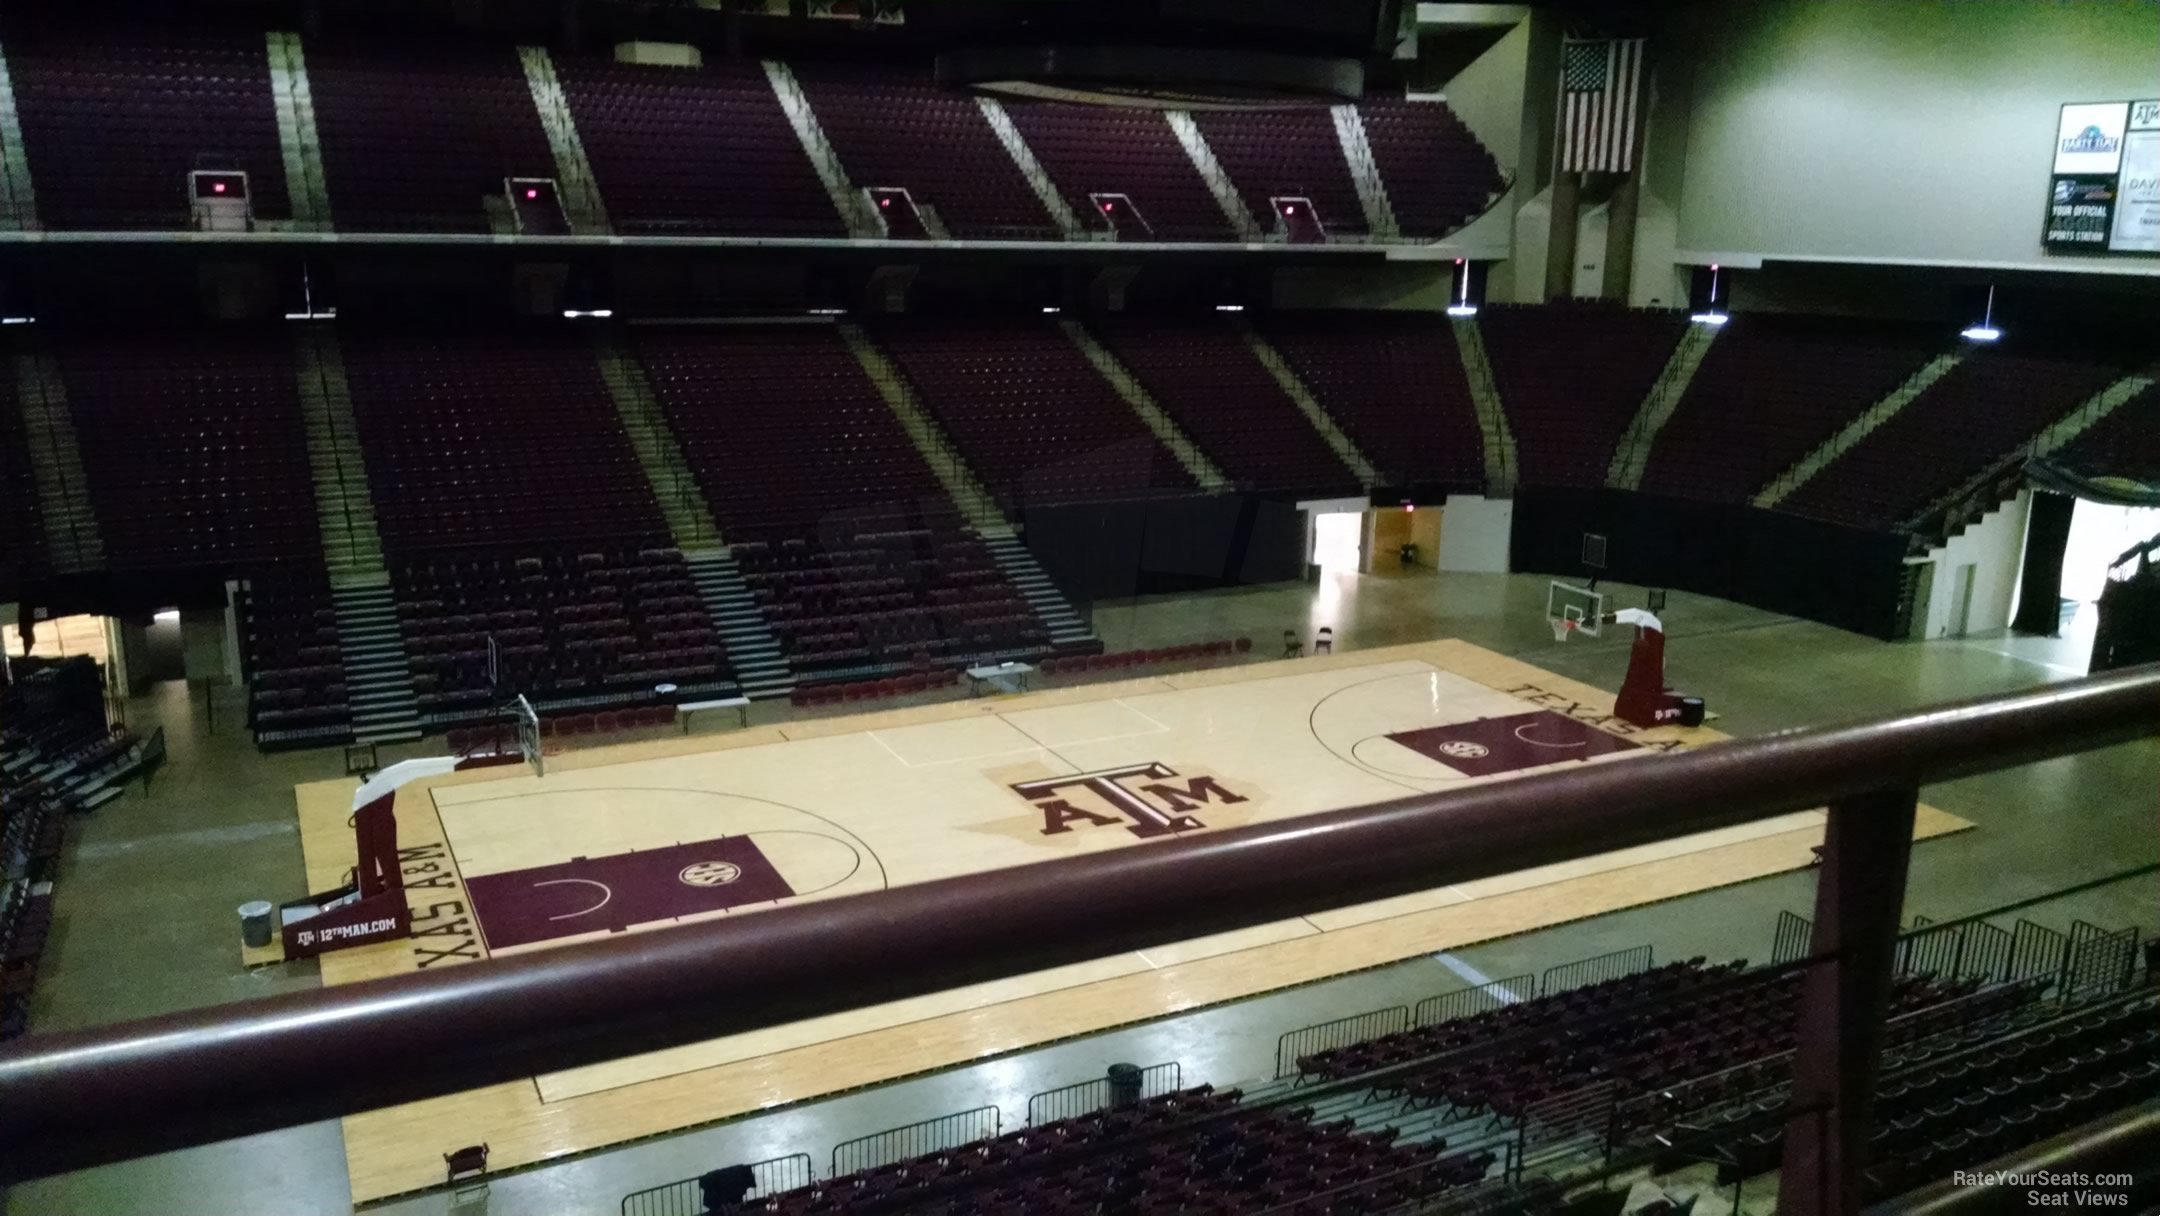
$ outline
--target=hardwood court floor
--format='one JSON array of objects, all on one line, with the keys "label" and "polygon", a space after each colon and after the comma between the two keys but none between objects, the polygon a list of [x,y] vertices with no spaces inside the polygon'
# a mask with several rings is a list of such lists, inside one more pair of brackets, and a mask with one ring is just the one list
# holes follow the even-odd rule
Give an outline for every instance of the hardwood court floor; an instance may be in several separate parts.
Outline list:
[{"label": "hardwood court floor", "polygon": [[[1612,695],[1456,640],[763,727],[724,735],[581,750],[551,757],[545,779],[522,768],[471,771],[405,787],[396,806],[416,937],[324,957],[324,982],[336,984],[684,921],[748,913],[779,899],[822,898],[1128,845],[1172,833],[1266,821],[1535,771],[1552,756],[1618,763],[1723,738],[1711,729],[1636,730],[1610,718]],[[485,1140],[501,1169],[979,1059],[986,1056],[1801,867],[1821,838],[1821,812],[1803,814],[1183,942],[356,1116],[343,1123],[355,1203],[440,1183],[443,1151]],[[352,863],[348,780],[296,787],[311,890],[337,883]],[[1971,825],[1924,807],[1917,834],[1932,837]]]}]

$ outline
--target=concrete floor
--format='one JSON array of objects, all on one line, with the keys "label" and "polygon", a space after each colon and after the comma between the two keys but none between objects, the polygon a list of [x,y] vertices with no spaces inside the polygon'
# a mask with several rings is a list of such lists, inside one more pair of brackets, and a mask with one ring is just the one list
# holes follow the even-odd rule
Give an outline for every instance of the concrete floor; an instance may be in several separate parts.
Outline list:
[{"label": "concrete floor", "polygon": [[[403,1214],[612,1212],[622,1194],[727,1164],[807,1151],[822,1174],[833,1143],[939,1114],[996,1103],[1010,1128],[1023,1120],[1027,1094],[1096,1076],[1111,1062],[1181,1062],[1186,1083],[1231,1084],[1272,1074],[1277,1037],[1290,1029],[1649,942],[1661,957],[1765,958],[1777,912],[1810,910],[1813,878],[1804,872],[1746,884],[1357,975],[505,1176],[458,1208],[441,1192],[391,1202],[373,1210]],[[290,787],[341,772],[337,749],[261,756],[244,736],[237,692],[220,693],[213,733],[202,692],[167,683],[129,705],[136,731],[166,727],[171,759],[147,794],[136,792],[71,825],[57,896],[56,924],[32,1010],[35,1031],[87,1026],[316,985],[313,963],[245,972],[237,960],[234,907],[248,899],[289,897],[303,882]],[[1674,592],[1667,608],[1669,683],[1706,697],[1724,731],[1743,736],[2032,686],[2082,673],[2080,641],[1999,637],[1893,645],[1728,603]],[[1542,619],[1547,579],[1527,575],[1369,576],[1327,574],[1318,586],[1292,585],[1096,605],[1094,624],[1112,650],[1250,635],[1259,654],[1278,653],[1281,630],[1334,626],[1338,651],[1456,636],[1604,688],[1618,688],[1628,649],[1614,639],[1555,642]],[[1926,789],[1925,799],[1974,821],[1980,830],[1929,843],[1916,852],[1906,911],[1942,920],[2037,896],[2160,858],[2151,816],[2160,778],[2160,743],[2147,741]],[[338,1127],[318,1124],[22,1185],[4,1198],[6,1213],[336,1213],[350,1210]],[[2090,892],[2026,914],[2061,930],[2076,916],[2110,927],[2152,923],[2160,881],[2145,879]],[[1607,585],[1614,606],[1642,603],[1638,589]],[[759,720],[790,712],[767,704]]]}]

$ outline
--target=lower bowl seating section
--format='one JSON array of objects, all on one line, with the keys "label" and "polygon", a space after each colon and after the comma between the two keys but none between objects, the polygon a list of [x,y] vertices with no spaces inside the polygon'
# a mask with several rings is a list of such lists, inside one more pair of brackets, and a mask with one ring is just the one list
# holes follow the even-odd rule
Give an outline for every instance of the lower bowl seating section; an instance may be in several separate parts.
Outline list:
[{"label": "lower bowl seating section", "polygon": [[350,729],[347,678],[330,587],[322,570],[302,571],[290,568],[251,577],[241,605],[241,626],[250,684],[249,722],[260,745],[271,746],[342,740]]},{"label": "lower bowl seating section", "polygon": [[2009,460],[2044,429],[2122,375],[2118,369],[2104,365],[1989,352],[1970,355],[1891,418],[1835,460],[1781,504],[1781,509],[1834,522],[1880,529],[1896,528],[1913,521],[1970,480]]},{"label": "lower bowl seating section", "polygon": [[1443,319],[1392,313],[1308,313],[1276,313],[1264,322],[1264,332],[1322,406],[1389,485],[1432,493],[1475,492],[1485,485],[1483,439],[1454,336]]},{"label": "lower bowl seating section", "polygon": [[[1871,1203],[1985,1167],[1997,1158],[2160,1095],[2160,1006],[2150,991],[2065,1002],[2027,1002],[1985,1022],[1957,1027],[1919,1042],[1890,1045],[1875,1092],[1863,1198]],[[1781,1112],[1790,1099],[1790,1062],[1779,1059],[1780,1069],[1764,1071],[1751,1091],[1728,1085],[1716,1104],[1685,1112],[1685,1131],[1720,1159],[1717,1184],[1728,1187],[1779,1168],[1784,1146]],[[1661,1123],[1672,1127],[1681,1112],[1672,1111]]]},{"label": "lower bowl seating section", "polygon": [[1672,415],[1656,435],[1641,485],[1648,492],[1716,501],[1744,502],[1917,372],[1945,344],[1885,323],[1762,314],[1734,315],[1714,341]]},{"label": "lower bowl seating section", "polygon": [[1329,111],[1319,106],[1295,106],[1277,109],[1199,110],[1193,115],[1200,132],[1264,232],[1283,226],[1272,200],[1286,198],[1307,199],[1329,237],[1365,233],[1369,226]]},{"label": "lower bowl seating section", "polygon": [[340,231],[488,232],[491,228],[486,199],[502,200],[501,216],[508,222],[507,177],[555,178],[555,161],[515,51],[506,46],[423,50],[407,39],[394,45],[332,49],[310,44],[306,60],[333,216]]},{"label": "lower bowl seating section", "polygon": [[1630,309],[1603,302],[1579,301],[1545,306],[1492,306],[1484,309],[1479,324],[1520,460],[1519,483],[1527,486],[1596,488],[1605,485],[1616,447],[1674,351],[1687,321],[1676,311]]},{"label": "lower bowl seating section", "polygon": [[44,574],[48,564],[44,526],[34,466],[17,399],[17,376],[0,376],[0,586],[9,586]]},{"label": "lower bowl seating section", "polygon": [[624,234],[713,234],[844,237],[847,230],[757,62],[717,60],[699,68],[626,64],[562,55],[554,62],[613,227]]},{"label": "lower bowl seating section", "polygon": [[1413,1197],[1482,1180],[1496,1161],[1491,1151],[1450,1152],[1444,1140],[1401,1141],[1394,1129],[1359,1130],[1350,1119],[1318,1122],[1310,1108],[1239,1111],[1240,1091],[1199,1086],[1116,1108],[1048,1122],[969,1145],[837,1177],[748,1204],[738,1211],[797,1216],[902,1210],[946,1216],[1078,1216],[1109,1211],[1140,1213],[1239,1213],[1286,1210],[1324,1214],[1382,1211]]},{"label": "lower bowl seating section", "polygon": [[[283,220],[290,212],[265,39],[261,30],[210,31],[197,20],[186,27],[107,20],[94,27],[41,19],[8,21],[0,28],[25,150],[34,181],[38,216],[45,227],[80,230],[182,230],[191,226],[187,173],[198,168],[247,172],[252,210],[258,219]],[[60,7],[20,5],[21,11]]]},{"label": "lower bowl seating section", "polygon": [[53,342],[107,556],[115,568],[134,569],[248,565],[308,557],[320,551],[315,497],[288,333],[277,330],[210,331],[118,336],[69,335]]},{"label": "lower bowl seating section", "polygon": [[[1478,1014],[1303,1057],[1298,1062],[1300,1074],[1332,1080],[1399,1067],[1386,1083],[1414,1098],[1515,1116],[1542,1102],[1609,1079],[1619,1085],[1623,1095],[1643,1093],[1787,1050],[1796,1035],[1800,972],[1788,971],[1769,977],[1750,977],[1743,961],[1708,967],[1699,957]],[[1941,985],[1908,976],[1897,985],[1891,1016],[1968,995],[1974,985]]]},{"label": "lower bowl seating section", "polygon": [[870,65],[838,65],[798,60],[793,68],[850,180],[861,190],[905,189],[918,208],[929,207],[950,236],[964,240],[1058,240],[1061,234],[971,97],[939,87],[928,71]]},{"label": "lower bowl seating section", "polygon": [[1236,485],[1253,490],[1316,497],[1357,494],[1361,488],[1355,475],[1339,460],[1318,431],[1245,344],[1238,328],[1212,319],[1127,317],[1093,323],[1107,344],[1159,404]]},{"label": "lower bowl seating section", "polygon": [[[654,703],[658,684],[675,684],[678,697],[694,694],[731,695],[734,689],[725,654],[681,555],[673,550],[649,549],[638,551],[557,551],[538,556],[437,557],[394,565],[396,598],[422,721],[429,725],[489,717],[503,698],[522,693],[541,711]],[[488,640],[496,640],[501,690],[491,689],[488,677]]]},{"label": "lower bowl seating section", "polygon": [[[1789,916],[1779,921],[1780,954],[1804,956],[1765,968],[1693,959],[1656,966],[1646,945],[1519,976],[1293,1030],[1278,1040],[1275,1078],[1239,1088],[1186,1087],[1181,1065],[1112,1065],[1104,1078],[1030,1095],[1026,1129],[999,1134],[1004,1113],[986,1105],[835,1145],[831,1178],[816,1182],[807,1153],[720,1169],[625,1196],[624,1211],[720,1211],[795,1216],[908,1212],[917,1216],[999,1216],[1204,1213],[1210,1216],[1370,1216],[1419,1212],[1554,1213],[1593,1209],[1568,1198],[1618,1201],[1641,1181],[1665,1190],[1666,1202],[1642,1212],[1685,1212],[1711,1176],[1722,1189],[1779,1167],[1783,1132],[1796,1116],[1794,1052],[1810,963],[1787,936]],[[1916,929],[1901,938],[1883,1016],[1867,1199],[1895,1196],[2160,1095],[2160,943],[2144,942],[2146,968],[2136,968],[2137,931],[2064,935],[2021,920],[2017,934],[1978,920]]]},{"label": "lower bowl seating section", "polygon": [[878,328],[878,338],[911,382],[924,406],[941,422],[968,463],[1010,515],[1027,505],[1145,497],[1193,490],[1192,478],[1056,325],[1038,318],[956,319],[934,322],[892,321]]},{"label": "lower bowl seating section", "polygon": [[131,735],[108,726],[100,668],[87,656],[56,660],[26,658],[14,660],[14,682],[0,689],[0,1040],[12,1039],[27,1030],[29,999],[53,920],[53,881],[58,864],[65,814],[91,809],[117,795],[117,785],[140,763],[141,749]]},{"label": "lower bowl seating section", "polygon": [[732,551],[771,628],[789,654],[800,679],[846,680],[1040,654],[1049,648],[1048,632],[978,538],[950,520],[895,520],[822,531],[816,543],[799,537],[737,543]]},{"label": "lower bowl seating section", "polygon": [[[1015,101],[1006,106],[1011,119],[1084,226],[1110,228],[1122,241],[1232,241],[1237,234],[1160,111],[1146,108]],[[1097,197],[1121,193],[1131,204]]]},{"label": "lower bowl seating section", "polygon": [[2072,469],[2095,470],[2148,483],[2160,483],[2160,383],[2127,400],[2056,454],[2061,462]]},{"label": "lower bowl seating section", "polygon": [[[737,562],[799,677],[815,680],[850,680],[1041,653],[1049,647],[1047,631],[979,538],[956,518],[939,482],[833,328],[822,324],[653,330],[640,336],[638,346],[656,395]],[[803,476],[804,461],[814,461],[818,476]]]},{"label": "lower bowl seating section", "polygon": [[667,527],[583,335],[568,328],[512,334],[476,334],[442,338],[343,333],[345,368],[384,548],[395,559],[435,550],[563,545],[587,541],[642,547],[667,541]]}]

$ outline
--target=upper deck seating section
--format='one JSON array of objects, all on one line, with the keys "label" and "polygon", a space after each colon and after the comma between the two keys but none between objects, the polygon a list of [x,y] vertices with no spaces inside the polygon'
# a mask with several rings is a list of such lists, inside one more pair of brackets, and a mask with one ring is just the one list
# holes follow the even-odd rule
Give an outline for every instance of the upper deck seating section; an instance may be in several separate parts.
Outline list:
[{"label": "upper deck seating section", "polygon": [[179,230],[188,227],[191,206],[186,174],[199,168],[247,172],[253,212],[261,220],[287,220],[290,209],[263,34],[252,31],[231,32],[114,22],[96,27],[41,19],[7,19],[0,31],[42,224],[62,230]]},{"label": "upper deck seating section", "polygon": [[965,240],[1057,240],[1061,234],[971,96],[938,87],[926,72],[869,65],[838,65],[797,62],[792,67],[852,184],[862,190],[905,189],[918,208],[928,207],[952,238]]},{"label": "upper deck seating section", "polygon": [[[1033,153],[1085,226],[1110,226],[1122,241],[1230,241],[1237,238],[1222,210],[1160,111],[1152,109],[1042,102],[1014,102],[1005,107]],[[1128,205],[1100,195],[1126,195]]]},{"label": "upper deck seating section", "polygon": [[554,62],[614,228],[624,234],[813,237],[845,238],[847,229],[790,124],[761,66],[755,61],[715,61],[698,68],[626,64],[563,55]]},{"label": "upper deck seating section", "polygon": [[1272,199],[1305,197],[1316,211],[1319,223],[1330,235],[1364,234],[1369,226],[1330,114],[1322,107],[1299,106],[1276,110],[1214,110],[1194,112],[1195,121],[1217,160],[1264,231],[1281,226]]},{"label": "upper deck seating section", "polygon": [[307,46],[307,63],[333,219],[340,231],[483,233],[491,230],[488,199],[505,200],[496,213],[508,221],[506,178],[555,178],[555,161],[520,64],[507,45],[422,49],[407,41],[392,46],[340,48]]},{"label": "upper deck seating section", "polygon": [[1445,102],[1368,96],[1357,107],[1399,230],[1405,237],[1434,239],[1448,235],[1486,211],[1506,187],[1496,161]]}]

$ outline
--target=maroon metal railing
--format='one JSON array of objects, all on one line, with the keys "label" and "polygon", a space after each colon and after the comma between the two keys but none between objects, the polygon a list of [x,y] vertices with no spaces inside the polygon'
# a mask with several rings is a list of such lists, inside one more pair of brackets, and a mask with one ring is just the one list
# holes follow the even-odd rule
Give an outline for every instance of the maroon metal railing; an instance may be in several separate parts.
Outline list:
[{"label": "maroon metal railing", "polygon": [[1858,1158],[1891,964],[1917,787],[2160,734],[2160,665],[1840,726],[1798,730],[1640,761],[1593,766],[826,901],[369,982],[208,1008],[90,1030],[30,1036],[0,1048],[0,1181],[12,1181],[367,1110],[1145,947],[1490,876],[1824,805],[1832,808],[1811,953],[1837,960],[1812,969],[1796,1056],[1796,1096],[1825,1113],[1789,1128],[1784,1201],[1791,1212],[1857,1211]]}]

